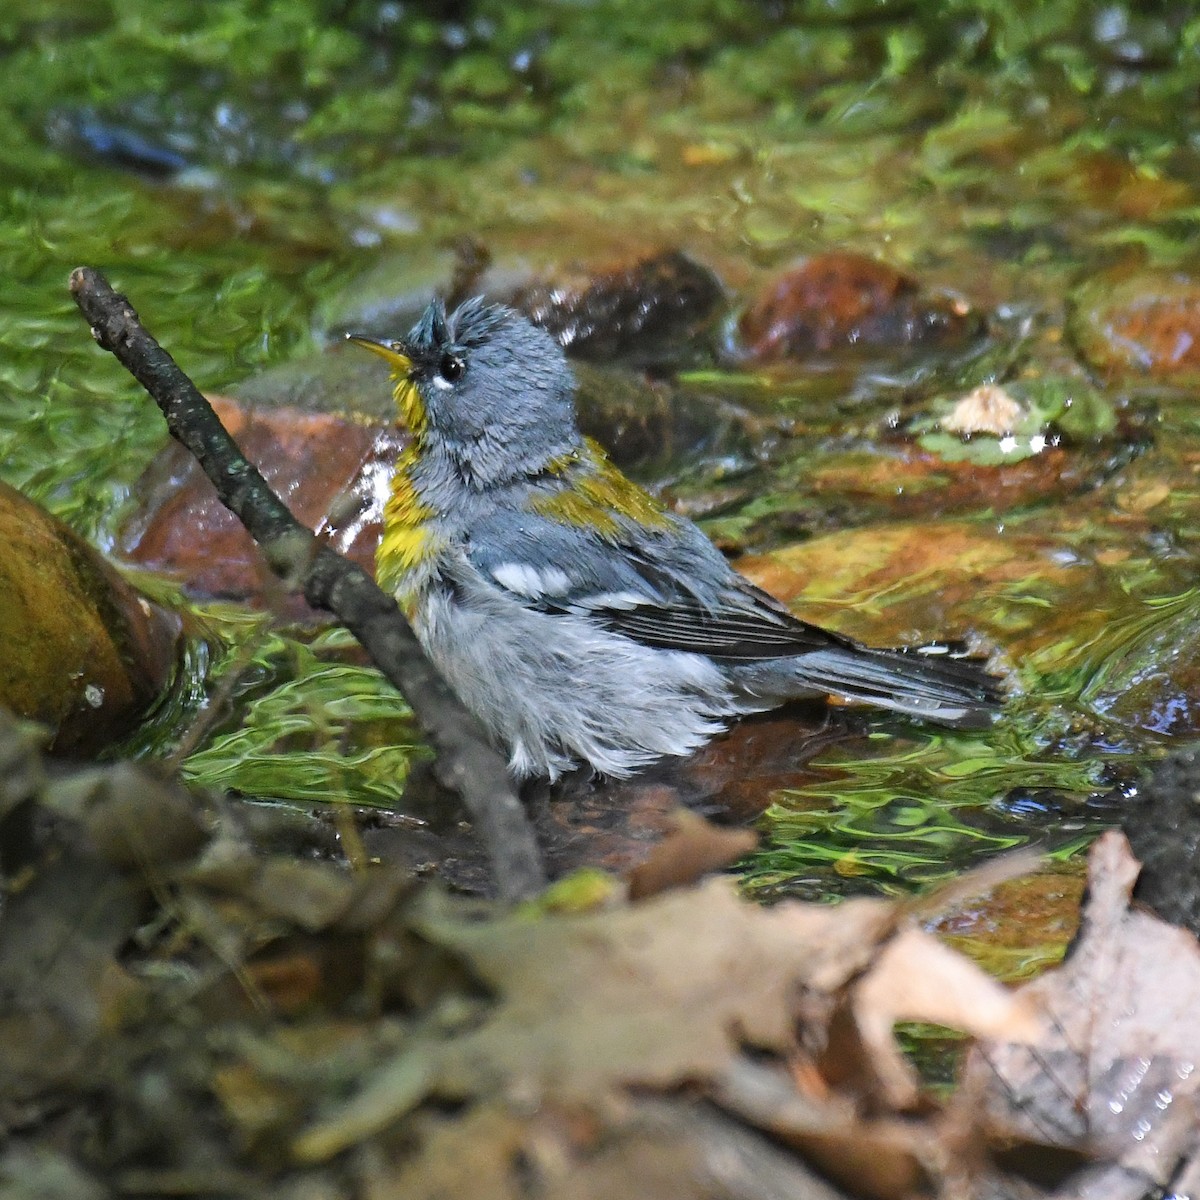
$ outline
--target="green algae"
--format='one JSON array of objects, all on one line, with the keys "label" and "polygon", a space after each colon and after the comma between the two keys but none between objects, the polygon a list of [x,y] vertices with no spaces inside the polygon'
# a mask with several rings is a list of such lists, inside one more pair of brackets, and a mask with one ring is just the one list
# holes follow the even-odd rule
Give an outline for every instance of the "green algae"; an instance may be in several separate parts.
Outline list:
[{"label": "green algae", "polygon": [[[1077,279],[1131,253],[1172,269],[1193,267],[1198,149],[1188,124],[1200,73],[1200,22],[1175,5],[1001,4],[810,3],[779,10],[736,0],[692,0],[663,9],[614,0],[583,5],[475,3],[450,6],[232,0],[206,5],[133,0],[81,10],[60,0],[13,0],[0,15],[0,166],[8,183],[0,214],[0,474],[105,546],[163,432],[159,416],[115,365],[97,353],[64,291],[67,271],[85,262],[108,270],[194,379],[215,392],[317,348],[330,295],[351,295],[383,254],[409,266],[396,285],[437,277],[447,244],[484,231],[496,252],[548,264],[607,255],[636,243],[680,244],[720,272],[740,302],[798,254],[847,245],[965,296],[992,318],[985,338],[960,357],[841,362],[786,378],[715,360],[683,383],[734,397],[760,416],[763,435],[753,466],[737,465],[733,499],[706,522],[729,547],[774,551],[821,533],[904,519],[940,521],[933,504],[947,480],[842,487],[894,453],[896,430],[962,389],[1019,371],[1028,351],[1024,316],[1060,331]],[[1069,855],[1099,821],[1082,804],[1195,728],[1186,714],[1146,704],[1172,721],[1141,727],[1129,709],[1193,634],[1200,436],[1192,395],[1166,381],[1149,393],[1094,377],[1067,387],[1053,369],[1027,396],[1037,424],[1080,442],[1125,440],[1075,491],[973,497],[964,515],[979,528],[1041,536],[1094,572],[1080,588],[1034,565],[957,610],[969,626],[1006,648],[1024,694],[986,737],[879,728],[867,751],[822,756],[823,782],[771,797],[767,847],[747,865],[747,886],[760,894],[913,888],[1012,845],[1053,840],[1056,855]],[[193,779],[258,796],[396,804],[418,742],[407,717],[375,674],[340,660],[340,646],[272,633],[224,719],[187,763]],[[198,652],[184,668],[191,690],[135,750],[164,751],[194,717],[207,660]],[[885,641],[902,631],[902,588],[863,609],[861,635]],[[720,464],[699,463],[673,490],[697,502],[730,479]],[[1066,798],[1028,821],[1004,808],[1001,798],[1023,791]],[[1136,446],[1120,422],[1136,406],[1158,413]],[[130,133],[125,161],[103,153],[97,129]],[[978,465],[988,443],[975,439],[965,465]],[[236,646],[242,637],[224,625],[215,643]]]},{"label": "green algae", "polygon": [[948,732],[917,733],[893,727],[869,738],[870,755],[839,748],[820,756],[820,770],[828,777],[801,788],[777,792],[766,818],[771,841],[754,859],[746,872],[746,887],[765,897],[794,892],[812,896],[828,893],[830,873],[840,881],[837,890],[901,893],[971,867],[1000,852],[1036,842],[1053,857],[1068,857],[1088,842],[1082,806],[1076,819],[1049,830],[1039,827],[1040,805],[1006,808],[1003,797],[1013,794],[1065,793],[1077,802],[1105,786],[1104,766],[1099,758],[1073,762],[1063,753],[1047,755],[1012,717],[985,736]]},{"label": "green algae", "polygon": [[184,777],[199,785],[256,798],[310,804],[352,804],[400,807],[410,766],[426,756],[408,707],[377,670],[338,659],[354,646],[352,637],[338,628],[304,642],[265,627],[261,619],[242,627],[236,638],[249,652],[230,652],[223,661],[223,670],[233,674],[224,687],[222,670],[215,671],[210,680],[231,707],[220,729],[184,761]]}]

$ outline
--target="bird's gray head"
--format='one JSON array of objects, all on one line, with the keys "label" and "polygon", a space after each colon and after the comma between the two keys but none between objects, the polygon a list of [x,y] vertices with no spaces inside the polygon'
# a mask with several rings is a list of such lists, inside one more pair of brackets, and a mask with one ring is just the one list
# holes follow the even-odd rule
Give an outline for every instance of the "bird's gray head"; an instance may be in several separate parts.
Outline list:
[{"label": "bird's gray head", "polygon": [[449,315],[440,301],[432,303],[406,338],[388,344],[357,337],[352,339],[386,358],[392,367],[397,399],[413,433],[427,450],[445,450],[468,482],[492,485],[539,473],[552,460],[581,445],[574,407],[575,381],[559,345],[514,310],[477,299],[469,300]]}]

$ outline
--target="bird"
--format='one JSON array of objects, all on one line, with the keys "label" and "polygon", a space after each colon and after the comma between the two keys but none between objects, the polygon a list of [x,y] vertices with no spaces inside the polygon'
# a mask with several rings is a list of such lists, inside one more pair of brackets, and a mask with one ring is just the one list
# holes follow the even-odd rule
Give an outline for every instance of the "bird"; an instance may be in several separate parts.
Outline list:
[{"label": "bird", "polygon": [[387,361],[401,418],[412,436],[395,463],[376,560],[376,581],[397,598],[434,666],[504,754],[515,779],[551,779],[588,766],[598,775],[622,780],[663,758],[688,756],[742,715],[768,710],[793,700],[837,697],[960,728],[988,725],[1002,703],[999,681],[957,642],[881,650],[804,621],[737,572],[696,525],[625,476],[596,441],[581,435],[576,413],[576,381],[560,344],[514,309],[474,297],[452,311],[435,299],[407,335],[390,341],[351,333],[347,339]]}]

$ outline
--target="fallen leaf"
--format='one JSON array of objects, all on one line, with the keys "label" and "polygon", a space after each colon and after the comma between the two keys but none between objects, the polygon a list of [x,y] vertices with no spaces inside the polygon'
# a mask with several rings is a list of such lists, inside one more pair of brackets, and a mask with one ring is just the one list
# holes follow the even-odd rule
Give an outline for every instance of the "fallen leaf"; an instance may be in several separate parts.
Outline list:
[{"label": "fallen leaf", "polygon": [[641,900],[667,890],[692,884],[706,874],[729,865],[754,849],[759,839],[752,830],[722,828],[685,809],[678,809],[675,815],[675,828],[655,846],[646,860],[629,872],[629,895],[631,900]]},{"label": "fallen leaf", "polygon": [[949,414],[938,422],[943,430],[966,435],[984,433],[999,437],[1012,432],[1025,416],[1025,410],[1004,388],[994,384],[981,384],[959,399]]},{"label": "fallen leaf", "polygon": [[1036,1047],[1015,1046],[1007,1040],[982,1044],[972,1051],[964,1078],[964,1094],[982,1094],[994,1136],[1083,1151],[1116,1167],[1118,1177],[1135,1174],[1143,1189],[1165,1185],[1183,1161],[1196,1154],[1198,1064],[1200,1057],[1200,947],[1195,936],[1129,904],[1139,868],[1122,833],[1110,831],[1095,844],[1089,858],[1088,889],[1079,936],[1061,967],[1024,986],[1018,994],[1043,1008],[1049,1031]]},{"label": "fallen leaf", "polygon": [[951,1028],[979,1037],[1001,1038],[1012,1043],[1035,1043],[1043,1032],[1043,1025],[1031,1000],[1005,989],[969,960],[919,928],[909,926],[888,942],[850,994],[850,1006],[866,1060],[889,1107],[901,1110],[915,1105],[919,1094],[916,1074],[900,1053],[893,1034],[895,1023],[902,1021],[926,1022]]}]

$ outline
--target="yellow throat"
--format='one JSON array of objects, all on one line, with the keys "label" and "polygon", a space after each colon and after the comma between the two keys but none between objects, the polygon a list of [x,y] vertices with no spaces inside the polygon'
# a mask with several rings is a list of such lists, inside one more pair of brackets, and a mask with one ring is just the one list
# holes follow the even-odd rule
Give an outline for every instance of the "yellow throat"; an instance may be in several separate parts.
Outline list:
[{"label": "yellow throat", "polygon": [[413,438],[397,459],[389,496],[384,508],[382,538],[376,554],[376,574],[379,585],[404,600],[418,583],[417,572],[433,558],[436,549],[430,523],[435,513],[418,498],[412,479],[412,471],[419,460],[421,440],[425,432],[427,419],[419,392],[411,377],[413,362],[397,345],[357,335],[348,335],[348,340],[384,359],[389,365],[394,386],[394,397],[403,422]]}]

